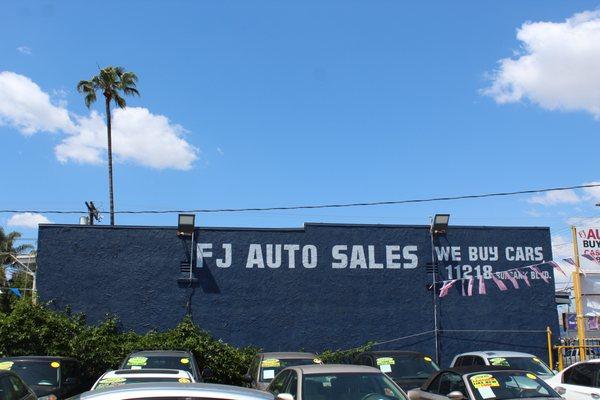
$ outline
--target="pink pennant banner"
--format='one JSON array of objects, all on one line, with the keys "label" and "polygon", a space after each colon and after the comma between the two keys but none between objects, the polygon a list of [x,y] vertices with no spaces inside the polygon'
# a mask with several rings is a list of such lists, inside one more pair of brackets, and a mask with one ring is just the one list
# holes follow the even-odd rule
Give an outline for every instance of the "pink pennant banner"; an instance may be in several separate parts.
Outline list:
[{"label": "pink pennant banner", "polygon": [[576,264],[572,258],[565,258],[562,260],[574,266],[576,266]]},{"label": "pink pennant banner", "polygon": [[510,281],[515,289],[519,289],[519,286],[517,280],[512,275],[509,270],[508,272],[505,272],[505,274],[506,278]]},{"label": "pink pennant banner", "polygon": [[474,281],[473,277],[470,277],[468,283],[468,287],[467,292],[468,296],[472,296],[473,289],[473,285]]},{"label": "pink pennant banner", "polygon": [[520,278],[524,280],[525,284],[529,287],[531,287],[531,285],[527,276],[527,272],[523,273],[520,270],[519,273]]},{"label": "pink pennant banner", "polygon": [[548,264],[549,264],[562,273],[565,277],[567,276],[563,269],[561,268],[559,264],[553,261],[549,261]]},{"label": "pink pennant banner", "polygon": [[493,273],[491,274],[493,282],[496,284],[500,290],[500,291],[504,291],[508,290],[508,289],[502,280],[501,281],[498,277],[497,278],[495,273]]},{"label": "pink pennant banner", "polygon": [[486,295],[486,288],[484,280],[483,274],[480,274],[479,277],[479,281],[478,290],[480,295]]},{"label": "pink pennant banner", "polygon": [[454,280],[448,281],[444,281],[444,283],[440,290],[440,292],[439,297],[441,298],[446,296],[451,288],[453,287],[457,280],[456,279]]},{"label": "pink pennant banner", "polygon": [[582,257],[589,260],[594,262],[598,264],[600,264],[600,261],[599,261],[594,257],[588,254],[582,254],[581,257]]},{"label": "pink pennant banner", "polygon": [[530,266],[529,268],[534,271],[543,279],[545,283],[549,283],[549,282],[548,278],[545,277],[540,269],[536,266]]},{"label": "pink pennant banner", "polygon": [[466,296],[465,285],[465,280],[463,279],[461,279],[461,294],[462,296]]}]

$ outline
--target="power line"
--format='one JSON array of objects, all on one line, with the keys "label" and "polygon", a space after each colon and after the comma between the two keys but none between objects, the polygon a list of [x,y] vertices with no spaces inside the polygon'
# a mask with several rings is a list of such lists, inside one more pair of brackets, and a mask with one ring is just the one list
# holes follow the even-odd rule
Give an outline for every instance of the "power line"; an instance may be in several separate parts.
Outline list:
[{"label": "power line", "polygon": [[[289,210],[341,208],[392,205],[423,203],[445,201],[475,199],[531,194],[578,189],[600,187],[600,184],[587,184],[571,186],[506,192],[498,192],[482,194],[451,196],[424,198],[399,200],[351,203],[286,206],[262,207],[232,208],[202,209],[172,210],[137,210],[115,211],[115,214],[163,214],[186,213],[209,213],[266,211]],[[15,210],[1,209],[0,213],[25,213],[23,212],[50,214],[81,214],[85,212],[81,210]],[[105,211],[100,213],[104,214],[109,213]]]}]

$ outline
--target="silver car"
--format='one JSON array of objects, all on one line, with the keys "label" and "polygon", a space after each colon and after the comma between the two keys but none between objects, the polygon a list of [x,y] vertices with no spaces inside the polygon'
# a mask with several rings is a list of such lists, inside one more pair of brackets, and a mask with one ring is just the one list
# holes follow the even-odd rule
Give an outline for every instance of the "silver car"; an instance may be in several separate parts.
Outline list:
[{"label": "silver car", "polygon": [[264,390],[278,373],[285,368],[291,366],[310,364],[320,364],[321,362],[314,353],[298,352],[266,352],[264,353],[259,353],[254,359],[244,379],[249,386],[257,389]]},{"label": "silver car", "polygon": [[560,395],[534,373],[529,371],[517,370],[499,366],[471,366],[467,367],[456,367],[440,371],[432,376],[421,388],[410,390],[408,396],[410,400],[493,400],[502,400],[532,398],[543,398],[560,400]]},{"label": "silver car", "polygon": [[224,385],[201,383],[190,383],[186,384],[176,383],[137,383],[132,384],[108,388],[85,392],[70,399],[91,400],[119,400],[126,399],[189,398],[217,399],[230,400],[273,400],[273,396],[266,392],[232,386]]},{"label": "silver car", "polygon": [[396,383],[378,369],[369,366],[326,364],[322,365],[306,365],[290,367],[283,370],[276,376],[266,390],[273,394],[277,400],[319,400],[336,399],[359,400],[407,400],[406,395]]}]

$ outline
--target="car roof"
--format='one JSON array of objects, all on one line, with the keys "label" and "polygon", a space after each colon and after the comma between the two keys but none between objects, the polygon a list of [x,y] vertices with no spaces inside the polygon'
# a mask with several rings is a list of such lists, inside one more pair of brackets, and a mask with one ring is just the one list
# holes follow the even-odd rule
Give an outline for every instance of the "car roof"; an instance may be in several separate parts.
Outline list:
[{"label": "car roof", "polygon": [[304,352],[265,352],[263,353],[259,353],[259,356],[262,356],[264,358],[284,359],[301,358],[312,359],[317,357],[314,353]]},{"label": "car roof", "polygon": [[263,400],[273,400],[273,395],[267,392],[233,386],[216,384],[200,383],[195,383],[183,384],[177,383],[165,382],[163,383],[138,383],[106,388],[99,389],[82,393],[79,398],[84,399],[105,398],[118,399],[136,397],[171,397],[175,396],[184,397],[201,397],[217,399],[246,400],[256,399]]},{"label": "car roof", "polygon": [[536,357],[533,355],[528,353],[509,351],[499,350],[497,351],[477,351],[462,353],[457,355],[456,357],[463,356],[480,356],[485,358],[492,357]]},{"label": "car roof", "polygon": [[119,370],[107,371],[101,378],[116,377],[125,377],[123,378],[132,377],[174,377],[172,378],[181,377],[186,377],[190,376],[190,373],[186,371],[174,369],[154,369],[149,368],[145,369],[123,369]]},{"label": "car roof", "polygon": [[130,353],[128,357],[137,356],[167,356],[167,357],[171,356],[175,357],[184,356],[189,357],[193,355],[190,351],[180,350],[141,350]]},{"label": "car roof", "polygon": [[352,373],[377,373],[381,374],[381,371],[378,369],[373,367],[361,365],[345,364],[312,364],[310,365],[305,365],[288,367],[288,369],[293,369],[301,371],[302,375],[319,374],[326,374],[333,373],[331,374]]},{"label": "car roof", "polygon": [[461,374],[464,374],[476,372],[492,371],[501,370],[522,371],[517,368],[504,366],[484,365],[472,365],[470,366],[465,366],[448,368],[440,371],[441,372],[453,372]]},{"label": "car roof", "polygon": [[384,356],[388,355],[393,356],[409,356],[422,357],[425,355],[422,353],[414,351],[394,350],[374,350],[372,351],[366,351],[359,354],[361,355],[365,355]]},{"label": "car roof", "polygon": [[75,361],[79,362],[77,359],[69,357],[57,356],[14,356],[12,357],[8,357],[0,358],[0,361]]}]

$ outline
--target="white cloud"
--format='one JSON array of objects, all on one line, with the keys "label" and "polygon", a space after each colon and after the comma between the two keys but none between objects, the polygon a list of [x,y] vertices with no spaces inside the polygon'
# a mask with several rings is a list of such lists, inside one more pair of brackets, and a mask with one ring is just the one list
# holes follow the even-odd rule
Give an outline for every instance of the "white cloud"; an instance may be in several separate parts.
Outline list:
[{"label": "white cloud", "polygon": [[219,147],[216,148],[217,152],[221,155],[224,155],[224,151]]},{"label": "white cloud", "polygon": [[506,58],[499,61],[499,65],[492,75],[491,86],[483,90],[483,93],[492,97],[499,103],[510,103],[528,100],[546,109],[553,110],[585,110],[600,119],[600,10],[578,13],[562,22],[526,22],[517,31],[517,38],[521,43],[522,48],[514,58]]},{"label": "white cloud", "polygon": [[[596,187],[584,188],[583,190],[585,194],[585,200],[589,200],[591,202],[600,202],[600,186]],[[589,182],[585,185],[600,184],[600,182],[596,181],[594,182]]]},{"label": "white cloud", "polygon": [[562,191],[553,191],[531,197],[527,201],[533,204],[547,205],[566,204],[572,204],[579,203],[582,199],[572,190],[564,190]]},{"label": "white cloud", "polygon": [[[81,163],[101,164],[104,160],[107,146],[104,117],[93,110],[88,116],[79,116],[68,112],[64,99],[65,91],[54,91],[55,97],[62,98],[56,106],[52,103],[49,95],[29,78],[9,71],[0,72],[0,125],[12,126],[27,136],[40,131],[51,132],[58,132],[64,135],[61,143],[55,147],[55,155],[60,162],[74,161]],[[113,110],[113,155],[116,162],[129,162],[157,169],[171,169],[188,170],[198,158],[199,150],[185,140],[186,130],[181,126],[173,123],[165,116],[151,113],[148,109],[139,107]]]},{"label": "white cloud", "polygon": [[39,224],[50,223],[52,222],[47,218],[41,214],[35,213],[26,212],[24,213],[18,213],[11,216],[7,222],[7,225],[10,226],[26,228],[31,229],[37,229]]},{"label": "white cloud", "polygon": [[567,224],[572,226],[581,227],[600,227],[600,217],[572,217],[567,219]]},{"label": "white cloud", "polygon": [[[112,135],[113,155],[116,161],[124,162],[132,161],[138,164],[158,169],[170,168],[174,169],[187,170],[191,168],[193,163],[198,157],[198,149],[188,143],[183,137],[186,133],[185,129],[179,125],[171,123],[166,116],[153,114],[147,108],[135,107],[114,110]],[[62,162],[71,160],[84,163],[101,163],[107,147],[106,130],[103,118],[97,112],[92,112],[90,116],[77,119],[77,132],[69,136],[55,148],[57,158]]]},{"label": "white cloud", "polygon": [[53,132],[61,131],[70,133],[74,127],[67,110],[51,103],[49,94],[42,91],[40,87],[29,78],[9,71],[1,71],[0,76],[0,125],[11,125],[25,135],[30,135],[40,131]]},{"label": "white cloud", "polygon": [[32,53],[32,51],[29,47],[25,46],[19,46],[18,48],[17,46],[17,51],[21,53],[22,54],[27,55],[31,55]]}]

